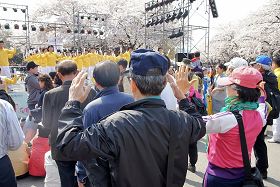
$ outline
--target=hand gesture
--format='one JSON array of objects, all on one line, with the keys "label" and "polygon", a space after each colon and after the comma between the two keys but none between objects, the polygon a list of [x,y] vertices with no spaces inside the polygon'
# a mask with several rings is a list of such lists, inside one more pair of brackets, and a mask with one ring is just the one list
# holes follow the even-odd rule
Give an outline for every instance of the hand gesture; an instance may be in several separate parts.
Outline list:
[{"label": "hand gesture", "polygon": [[190,87],[198,80],[194,79],[190,81],[188,80],[188,76],[189,72],[187,67],[185,66],[181,66],[180,65],[179,70],[176,74],[176,82],[178,87],[184,94],[188,92],[190,88]]},{"label": "hand gesture", "polygon": [[85,80],[87,76],[87,73],[81,72],[73,79],[71,86],[69,90],[69,101],[78,101],[82,103],[86,100],[91,89],[91,87],[87,86],[85,86]]},{"label": "hand gesture", "polygon": [[197,80],[188,81],[188,71],[186,67],[187,66],[181,66],[176,74],[176,83],[170,74],[167,74],[167,80],[170,84],[173,90],[174,96],[179,100],[181,100],[185,98],[185,95],[189,90],[191,86]]}]

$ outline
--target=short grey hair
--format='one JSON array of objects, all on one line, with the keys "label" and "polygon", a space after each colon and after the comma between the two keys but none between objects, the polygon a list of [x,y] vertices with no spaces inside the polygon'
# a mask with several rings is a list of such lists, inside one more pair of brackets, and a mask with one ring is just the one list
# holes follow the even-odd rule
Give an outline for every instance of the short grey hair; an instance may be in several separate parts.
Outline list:
[{"label": "short grey hair", "polygon": [[269,71],[270,69],[271,71],[271,66],[269,65],[265,65],[260,63],[256,63],[258,64],[265,70]]},{"label": "short grey hair", "polygon": [[163,89],[165,88],[167,80],[165,75],[153,76],[142,76],[131,73],[131,77],[135,82],[137,87],[141,93],[141,94],[146,95],[160,95]]}]

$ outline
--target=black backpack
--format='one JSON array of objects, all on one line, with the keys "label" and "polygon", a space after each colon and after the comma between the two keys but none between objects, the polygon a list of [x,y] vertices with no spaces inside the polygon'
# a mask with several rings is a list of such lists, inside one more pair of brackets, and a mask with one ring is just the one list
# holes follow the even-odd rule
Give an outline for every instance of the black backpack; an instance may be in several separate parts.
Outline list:
[{"label": "black backpack", "polygon": [[273,90],[271,89],[267,89],[270,91],[266,93],[268,98],[268,102],[271,106],[272,107],[272,111],[269,113],[268,118],[271,119],[277,119],[279,117],[280,109],[280,91],[278,90],[271,91]]},{"label": "black backpack", "polygon": [[200,99],[196,97],[196,93],[192,96],[187,97],[190,99],[190,100],[195,106],[197,110],[202,116],[206,116],[208,115],[206,107],[201,99]]}]

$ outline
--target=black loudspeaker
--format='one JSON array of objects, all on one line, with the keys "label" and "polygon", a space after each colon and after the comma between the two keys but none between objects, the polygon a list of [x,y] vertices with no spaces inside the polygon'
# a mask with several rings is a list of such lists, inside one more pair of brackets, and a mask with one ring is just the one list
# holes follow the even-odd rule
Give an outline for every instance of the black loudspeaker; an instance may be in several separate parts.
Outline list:
[{"label": "black loudspeaker", "polygon": [[215,0],[209,0],[209,3],[211,10],[213,18],[217,18],[218,17],[218,13],[216,5]]},{"label": "black loudspeaker", "polygon": [[182,62],[184,58],[188,58],[188,53],[176,53],[175,56],[175,61],[178,62]]}]

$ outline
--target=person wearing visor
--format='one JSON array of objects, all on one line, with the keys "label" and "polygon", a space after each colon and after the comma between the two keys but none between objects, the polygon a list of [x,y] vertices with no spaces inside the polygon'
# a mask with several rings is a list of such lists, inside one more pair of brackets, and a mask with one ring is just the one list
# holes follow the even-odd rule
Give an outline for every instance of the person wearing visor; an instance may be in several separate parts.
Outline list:
[{"label": "person wearing visor", "polygon": [[257,137],[266,123],[267,110],[264,93],[261,96],[261,92],[263,84],[262,81],[263,79],[261,73],[253,68],[244,66],[235,69],[228,77],[220,78],[217,83],[219,86],[227,88],[226,89],[227,96],[225,100],[225,107],[222,108],[221,112],[214,115],[203,117],[206,123],[206,132],[209,136],[209,144],[207,156],[208,158],[208,164],[204,179],[204,187],[238,187],[242,186],[245,176],[245,170],[243,162],[239,132],[239,127],[236,115],[241,115],[242,117],[248,150],[249,158],[251,158],[251,151],[255,143]]},{"label": "person wearing visor", "polygon": [[249,64],[245,59],[238,57],[236,57],[232,59],[228,62],[224,64],[227,68],[226,75],[230,75],[231,72],[235,69],[239,67],[246,66],[244,67],[248,67],[248,63]]}]

